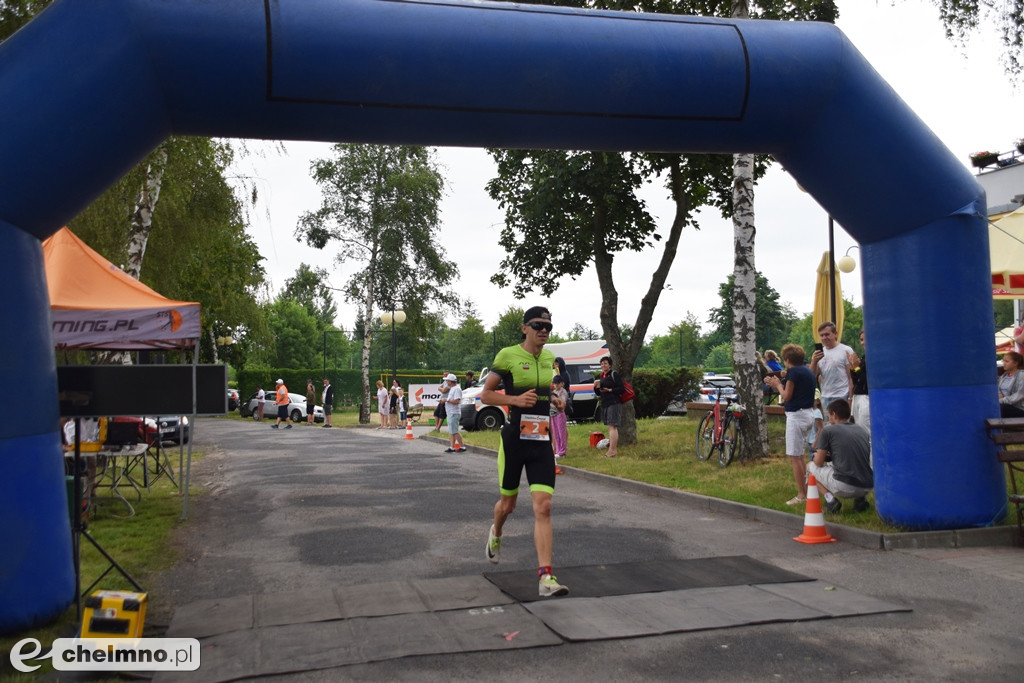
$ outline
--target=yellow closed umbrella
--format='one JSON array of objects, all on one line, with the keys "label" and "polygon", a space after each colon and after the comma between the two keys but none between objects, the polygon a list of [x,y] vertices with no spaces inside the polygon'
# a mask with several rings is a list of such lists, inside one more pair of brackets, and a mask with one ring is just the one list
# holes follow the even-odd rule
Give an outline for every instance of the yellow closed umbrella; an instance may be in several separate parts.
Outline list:
[{"label": "yellow closed umbrella", "polygon": [[829,252],[825,251],[817,270],[817,278],[812,319],[813,323],[812,333],[815,340],[820,343],[820,338],[817,331],[820,324],[827,321],[831,321],[835,323],[837,331],[837,337],[841,342],[844,320],[844,310],[839,273],[837,268],[834,281],[835,287],[834,297],[836,314],[836,320],[832,320],[833,292],[832,294]]}]

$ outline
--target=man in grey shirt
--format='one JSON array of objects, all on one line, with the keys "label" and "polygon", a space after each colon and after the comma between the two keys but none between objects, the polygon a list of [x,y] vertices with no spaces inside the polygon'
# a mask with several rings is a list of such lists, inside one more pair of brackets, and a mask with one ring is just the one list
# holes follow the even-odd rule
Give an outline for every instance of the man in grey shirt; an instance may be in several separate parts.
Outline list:
[{"label": "man in grey shirt", "polygon": [[808,473],[814,475],[818,487],[826,501],[826,511],[837,514],[843,508],[839,498],[854,498],[854,512],[861,512],[869,508],[865,497],[873,488],[873,474],[871,466],[870,435],[864,427],[850,423],[850,404],[845,400],[840,398],[834,400],[828,407],[829,424],[823,428],[818,437],[817,446],[813,461],[808,465]]}]

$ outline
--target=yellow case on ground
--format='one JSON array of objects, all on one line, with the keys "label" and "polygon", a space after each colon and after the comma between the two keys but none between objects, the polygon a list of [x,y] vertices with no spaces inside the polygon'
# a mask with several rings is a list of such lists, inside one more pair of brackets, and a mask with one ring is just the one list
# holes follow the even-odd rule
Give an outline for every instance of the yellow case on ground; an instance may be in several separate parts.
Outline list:
[{"label": "yellow case on ground", "polygon": [[81,638],[142,638],[147,602],[147,593],[99,590],[85,598],[81,634]]}]

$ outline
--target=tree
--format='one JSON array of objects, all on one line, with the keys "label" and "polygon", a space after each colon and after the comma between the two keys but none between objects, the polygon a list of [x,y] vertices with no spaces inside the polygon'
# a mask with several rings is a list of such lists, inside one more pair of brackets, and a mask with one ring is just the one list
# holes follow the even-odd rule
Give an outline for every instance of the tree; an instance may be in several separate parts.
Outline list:
[{"label": "tree", "polygon": [[[600,323],[614,363],[627,381],[630,377],[666,280],[684,227],[695,224],[693,215],[698,208],[710,203],[728,214],[731,207],[728,155],[679,155],[552,151],[490,150],[498,165],[498,176],[488,184],[488,192],[504,208],[507,220],[500,239],[508,255],[492,280],[502,286],[512,285],[518,298],[534,288],[549,296],[558,287],[558,280],[549,273],[577,276],[592,265],[596,269],[601,293]],[[660,255],[627,340],[621,333],[618,315],[618,296],[612,272],[614,253],[626,249],[640,251],[660,244]],[[663,180],[677,210],[666,234],[662,235],[639,195],[642,186]],[[636,441],[635,418],[631,405],[626,403],[619,443],[628,444]]]},{"label": "tree", "polygon": [[994,28],[1004,48],[1003,61],[1007,73],[1018,80],[1024,68],[1024,56],[1021,51],[1024,46],[1024,3],[1019,1],[969,0],[931,0],[937,8],[948,38],[955,40],[961,44],[965,43],[969,35],[976,32],[982,24]]},{"label": "tree", "polygon": [[[755,337],[758,348],[766,348],[786,340],[796,318],[795,314],[789,305],[780,303],[780,296],[763,275],[755,271],[756,311]],[[732,339],[733,306],[735,283],[735,275],[731,275],[719,287],[719,295],[723,305],[710,311],[708,320],[714,327],[713,331],[708,335],[707,344],[714,346]]]},{"label": "tree", "polygon": [[523,318],[525,311],[523,307],[510,306],[499,318],[492,331],[492,335],[494,339],[494,346],[498,349],[522,342],[522,330]]},{"label": "tree", "polygon": [[282,295],[295,301],[304,307],[317,322],[317,329],[321,331],[333,325],[337,310],[330,289],[323,284],[328,281],[328,273],[322,268],[313,269],[303,262],[296,271],[294,276],[286,281]]},{"label": "tree", "polygon": [[668,334],[654,337],[649,344],[651,351],[646,367],[695,367],[701,363],[701,351],[702,343],[699,323],[694,313],[688,313],[686,319],[670,326]]},{"label": "tree", "polygon": [[[244,365],[249,353],[266,344],[266,321],[256,298],[266,279],[258,248],[246,232],[241,203],[224,177],[234,155],[229,144],[207,138],[171,138],[165,146],[169,154],[162,176],[160,210],[152,215],[151,229],[147,236],[145,265],[138,261],[140,280],[169,298],[201,303],[203,332],[199,356],[206,362],[218,362],[218,348],[211,340],[219,336],[232,336],[237,343],[222,350],[231,364]],[[145,162],[135,167],[68,224],[75,233],[114,264],[127,268],[131,255],[132,216],[145,170]]]},{"label": "tree", "polygon": [[362,367],[364,387],[359,420],[368,424],[370,413],[369,363],[375,311],[398,308],[400,304],[435,302],[450,308],[457,307],[443,286],[456,271],[437,251],[440,201],[445,184],[431,153],[424,147],[345,144],[335,144],[333,158],[316,160],[312,165],[312,176],[321,188],[323,201],[319,210],[301,215],[295,237],[320,250],[333,241],[339,242],[338,263],[353,262],[360,264],[345,286],[345,298],[359,305],[363,336]]},{"label": "tree", "polygon": [[315,342],[318,338],[315,320],[302,305],[288,298],[280,297],[269,306],[268,319],[275,350],[273,362],[276,367],[295,368],[309,368],[315,366],[319,348]]}]

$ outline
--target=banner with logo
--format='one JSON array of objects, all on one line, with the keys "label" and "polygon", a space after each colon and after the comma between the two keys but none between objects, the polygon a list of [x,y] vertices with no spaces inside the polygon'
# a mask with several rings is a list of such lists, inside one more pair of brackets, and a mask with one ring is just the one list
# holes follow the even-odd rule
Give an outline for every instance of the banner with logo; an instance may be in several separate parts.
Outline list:
[{"label": "banner with logo", "polygon": [[443,399],[445,395],[439,389],[439,384],[409,384],[409,406],[420,404],[424,407],[436,407]]}]

